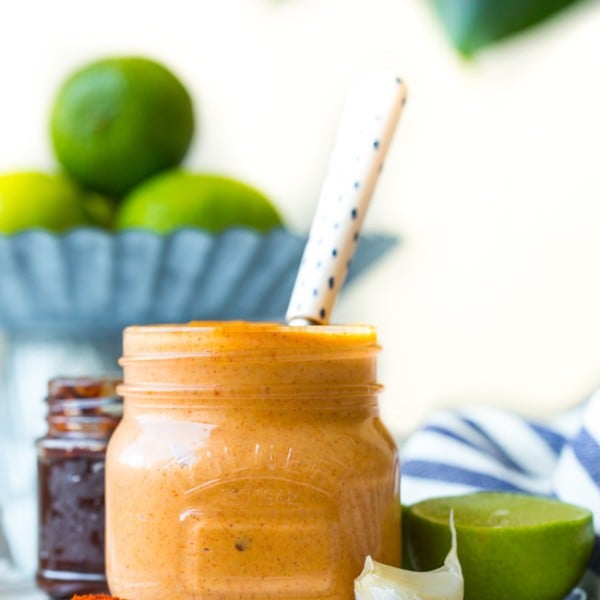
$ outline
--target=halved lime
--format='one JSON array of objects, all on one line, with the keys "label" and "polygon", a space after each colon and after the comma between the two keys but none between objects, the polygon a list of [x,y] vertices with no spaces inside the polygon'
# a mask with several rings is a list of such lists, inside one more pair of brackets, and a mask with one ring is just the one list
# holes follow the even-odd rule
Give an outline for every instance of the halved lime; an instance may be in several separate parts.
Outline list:
[{"label": "halved lime", "polygon": [[592,515],[588,510],[555,500],[512,493],[494,492],[483,492],[468,495],[430,499],[408,507],[404,514],[406,553],[411,567],[421,570],[431,569],[442,561],[450,543],[450,535],[447,527],[450,510],[454,511],[458,542],[458,554],[465,581],[465,600],[560,600],[574,587],[584,572],[590,558],[594,541]]}]

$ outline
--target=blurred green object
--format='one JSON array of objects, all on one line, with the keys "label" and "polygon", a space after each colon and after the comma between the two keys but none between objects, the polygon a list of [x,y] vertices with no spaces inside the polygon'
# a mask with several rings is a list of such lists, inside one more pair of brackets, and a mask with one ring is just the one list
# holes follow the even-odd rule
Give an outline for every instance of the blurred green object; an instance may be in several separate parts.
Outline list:
[{"label": "blurred green object", "polygon": [[50,121],[50,133],[55,154],[65,171],[79,183],[87,188],[110,196],[121,197],[150,176],[178,165],[186,154],[194,134],[194,116],[192,99],[181,81],[163,65],[144,57],[111,57],[87,64],[71,75],[62,85],[55,100]]},{"label": "blurred green object", "polygon": [[64,175],[47,173],[36,171],[20,171],[0,174],[0,233],[5,234],[17,233],[29,229],[41,228],[60,233],[73,227],[98,223],[91,214],[83,207],[88,194]]},{"label": "blurred green object", "polygon": [[268,198],[251,186],[227,177],[217,175],[193,173],[183,170],[175,169],[159,174],[144,182],[125,197],[117,212],[116,224],[118,229],[137,228],[164,234],[182,227],[197,227],[212,233],[217,233],[234,226],[248,227],[261,232],[267,232],[272,229],[283,225],[283,221],[278,211]]},{"label": "blurred green object", "polygon": [[457,50],[466,56],[471,56],[479,50],[513,34],[523,31],[543,21],[566,7],[584,0],[428,0],[436,10],[447,33]]},{"label": "blurred green object", "polygon": [[113,229],[114,223],[117,208],[117,202],[113,199],[103,195],[93,192],[88,192],[82,197],[83,209],[87,216],[90,224],[107,229]]}]

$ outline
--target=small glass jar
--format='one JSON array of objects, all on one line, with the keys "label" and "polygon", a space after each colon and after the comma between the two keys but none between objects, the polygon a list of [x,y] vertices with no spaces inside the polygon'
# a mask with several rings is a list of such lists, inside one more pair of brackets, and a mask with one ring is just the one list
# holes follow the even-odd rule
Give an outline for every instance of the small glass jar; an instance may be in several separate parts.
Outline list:
[{"label": "small glass jar", "polygon": [[37,441],[38,467],[39,543],[37,585],[53,598],[65,598],[77,593],[107,593],[104,553],[104,502],[105,454],[108,441],[122,416],[122,401],[116,394],[117,379],[79,377],[75,378],[57,378],[49,381],[48,408],[48,433]]},{"label": "small glass jar", "polygon": [[147,600],[216,600],[261,598],[353,600],[353,580],[361,571],[366,555],[391,565],[400,565],[400,514],[398,460],[395,444],[378,417],[376,360],[379,349],[374,328],[363,326],[294,327],[233,322],[127,328],[124,338],[124,385],[118,389],[125,399],[125,415],[110,442],[107,457],[107,575],[112,595]]}]

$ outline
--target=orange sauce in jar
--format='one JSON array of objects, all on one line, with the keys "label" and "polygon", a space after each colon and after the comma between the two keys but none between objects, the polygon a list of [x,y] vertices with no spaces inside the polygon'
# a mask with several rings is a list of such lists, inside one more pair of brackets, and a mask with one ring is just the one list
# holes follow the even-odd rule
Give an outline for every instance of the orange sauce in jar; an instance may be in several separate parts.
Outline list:
[{"label": "orange sauce in jar", "polygon": [[178,326],[130,327],[124,334],[124,382],[119,391],[124,397],[125,415],[112,438],[108,449],[106,502],[107,574],[112,594],[132,600],[253,599],[263,598],[352,600],[354,582],[367,555],[387,564],[400,565],[400,514],[397,449],[378,416],[376,364],[378,349],[375,330],[367,326],[296,327],[238,322],[209,322]]}]

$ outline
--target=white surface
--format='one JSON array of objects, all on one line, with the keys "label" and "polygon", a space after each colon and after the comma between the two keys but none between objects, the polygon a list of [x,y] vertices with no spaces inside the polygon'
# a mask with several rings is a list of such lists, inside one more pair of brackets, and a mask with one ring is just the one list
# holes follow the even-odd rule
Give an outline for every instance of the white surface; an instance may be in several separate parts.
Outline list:
[{"label": "white surface", "polygon": [[0,588],[0,599],[13,600],[48,600],[48,596],[36,590],[32,584],[31,586],[27,586],[17,590],[9,590],[3,591]]},{"label": "white surface", "polygon": [[394,429],[408,430],[433,405],[483,400],[542,413],[574,402],[600,380],[600,280],[596,274],[600,253],[600,155],[599,3],[588,3],[524,37],[485,53],[475,64],[465,64],[450,50],[424,0],[190,0],[85,3],[74,0],[22,0],[0,4],[0,73],[0,168],[53,165],[44,130],[53,90],[72,67],[105,53],[139,53],[155,56],[173,67],[193,90],[199,119],[199,134],[187,164],[195,168],[234,174],[263,188],[279,203],[292,227],[305,232],[312,217],[348,85],[359,68],[379,62],[395,70],[407,81],[411,96],[376,193],[365,229],[393,231],[404,236],[405,244],[366,277],[339,304],[333,319],[372,322],[380,327],[383,346],[381,377],[388,389],[383,398],[384,417]]}]

